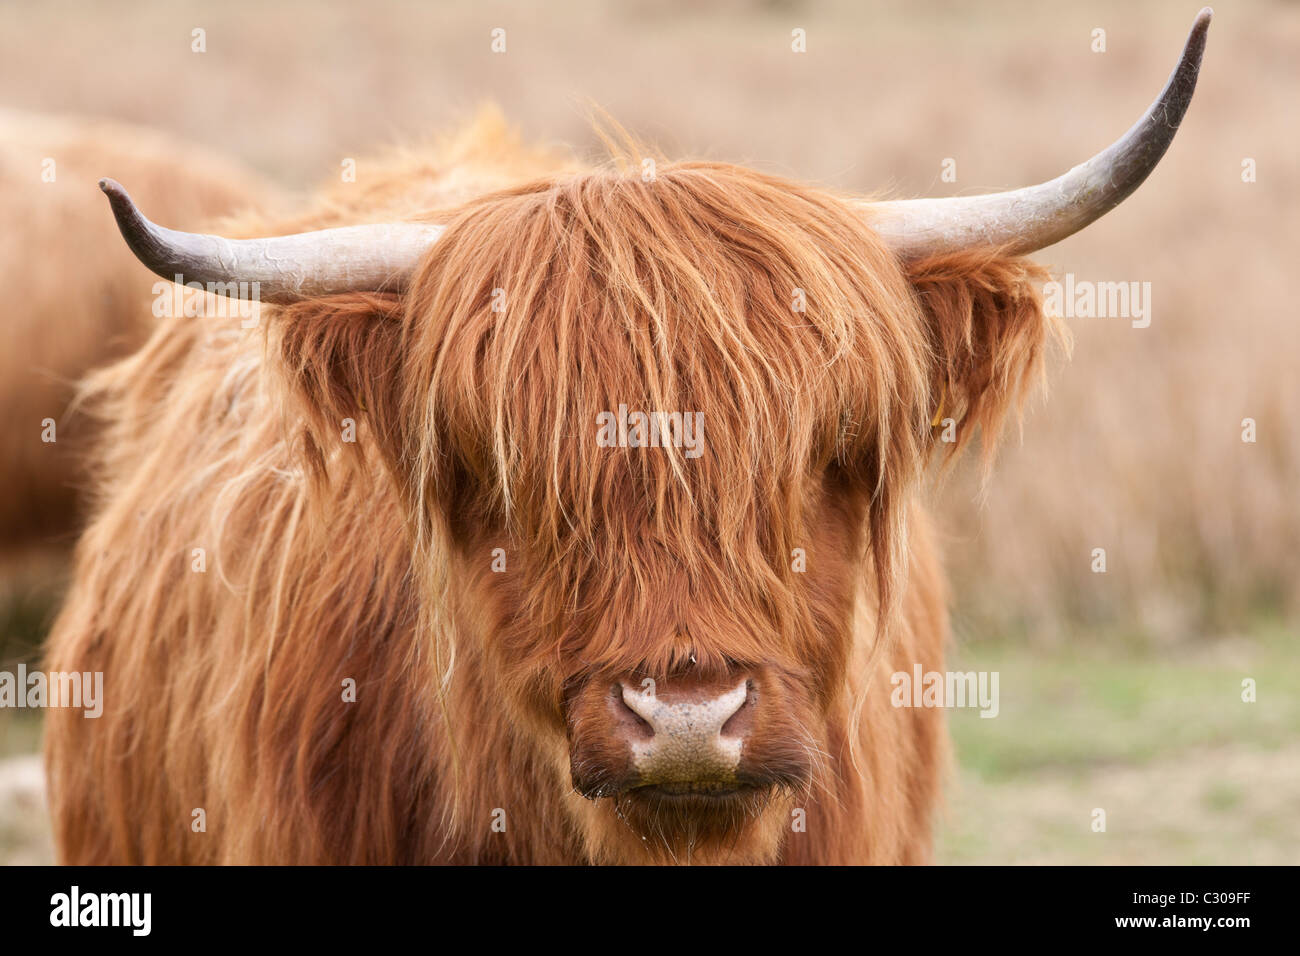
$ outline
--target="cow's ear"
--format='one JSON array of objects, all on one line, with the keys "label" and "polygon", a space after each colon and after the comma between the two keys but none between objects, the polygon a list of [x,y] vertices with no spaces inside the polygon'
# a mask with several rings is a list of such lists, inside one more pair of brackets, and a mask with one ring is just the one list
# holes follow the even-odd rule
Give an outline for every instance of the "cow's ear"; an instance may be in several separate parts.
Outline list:
[{"label": "cow's ear", "polygon": [[347,452],[360,450],[365,442],[376,441],[387,457],[398,454],[401,347],[403,327],[403,300],[397,295],[374,293],[350,293],[301,302],[281,309],[271,321],[271,348],[279,354],[291,401],[296,397],[305,431],[306,450],[312,463],[324,467],[327,461],[356,458]]},{"label": "cow's ear", "polygon": [[978,429],[986,464],[991,458],[1007,412],[1020,409],[1026,396],[1040,376],[1044,351],[1050,340],[1069,341],[1061,322],[1044,314],[1040,286],[1049,277],[1046,269],[1026,259],[982,251],[946,254],[909,263],[905,268],[922,312],[930,345],[933,405],[930,434],[936,446],[950,455],[965,447]]}]

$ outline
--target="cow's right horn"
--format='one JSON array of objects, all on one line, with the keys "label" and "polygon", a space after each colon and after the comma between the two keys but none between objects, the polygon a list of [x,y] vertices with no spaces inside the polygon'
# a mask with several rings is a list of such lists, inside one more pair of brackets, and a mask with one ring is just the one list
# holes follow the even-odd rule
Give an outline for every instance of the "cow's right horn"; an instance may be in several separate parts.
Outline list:
[{"label": "cow's right horn", "polygon": [[98,184],[108,197],[121,232],[129,248],[144,265],[165,279],[200,283],[219,294],[235,295],[240,283],[257,283],[257,297],[264,302],[282,304],[306,298],[356,290],[402,291],[426,249],[441,235],[442,226],[416,223],[392,223],[335,228],[280,237],[232,240],[212,235],[182,232],[155,225],[140,212],[121,185],[107,177]]}]

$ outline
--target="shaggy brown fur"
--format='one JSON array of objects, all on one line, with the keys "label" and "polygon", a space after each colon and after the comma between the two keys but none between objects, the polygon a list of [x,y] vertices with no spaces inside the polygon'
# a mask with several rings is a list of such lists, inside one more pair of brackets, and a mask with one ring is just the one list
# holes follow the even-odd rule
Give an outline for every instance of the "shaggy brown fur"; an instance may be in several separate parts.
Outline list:
[{"label": "shaggy brown fur", "polygon": [[[7,425],[0,438],[0,557],[5,569],[28,560],[33,547],[71,547],[81,472],[89,448],[88,421],[68,414],[75,384],[90,370],[135,351],[155,326],[150,310],[151,287],[157,280],[131,256],[103,209],[103,198],[94,183],[107,169],[117,170],[138,190],[140,201],[169,223],[192,227],[268,197],[268,188],[237,164],[151,131],[106,121],[55,117],[0,110],[0,271],[0,283],[8,301],[0,350],[0,416]],[[42,442],[43,419],[56,420],[57,442]],[[43,180],[45,160],[54,160],[54,182]]]},{"label": "shaggy brown fur", "polygon": [[[351,293],[271,312],[254,333],[230,321],[164,320],[143,350],[91,380],[89,401],[107,421],[98,488],[103,502],[79,549],[75,585],[51,640],[48,667],[105,672],[105,710],[99,721],[52,710],[46,739],[59,859],[73,863],[394,862],[924,862],[946,749],[942,711],[890,707],[889,673],[943,667],[945,591],[918,493],[940,432],[929,424],[941,396],[965,443],[977,425],[991,435],[1038,363],[1046,332],[1030,264],[989,251],[901,266],[845,199],[722,163],[665,164],[650,184],[614,168],[579,168],[516,144],[488,119],[452,142],[384,164],[360,187],[339,189],[289,229],[417,217],[448,224],[405,296]],[[807,765],[807,776],[733,820],[649,819],[622,814],[616,799],[584,800],[570,786],[570,747],[581,733],[582,695],[626,674],[722,673],[751,668],[778,705],[754,744]],[[619,406],[703,412],[705,453],[597,446],[595,415]],[[794,548],[806,549],[807,573],[791,570]],[[793,289],[805,290],[807,312],[792,312]],[[794,808],[806,810],[806,833],[791,829]],[[194,548],[206,549],[207,571],[192,570]],[[346,418],[357,421],[356,443],[341,440]],[[206,811],[206,833],[191,830],[194,809]],[[356,703],[341,699],[347,678],[357,681]]]}]

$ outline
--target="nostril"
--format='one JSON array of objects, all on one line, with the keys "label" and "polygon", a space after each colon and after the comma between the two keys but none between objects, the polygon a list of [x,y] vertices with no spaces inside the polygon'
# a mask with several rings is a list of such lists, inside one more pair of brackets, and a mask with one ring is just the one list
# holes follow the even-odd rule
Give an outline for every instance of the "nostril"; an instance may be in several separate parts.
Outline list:
[{"label": "nostril", "polygon": [[747,679],[746,684],[746,694],[734,713],[726,720],[720,730],[721,736],[736,737],[744,737],[748,735],[753,723],[753,716],[757,703],[757,689],[752,679]]},{"label": "nostril", "polygon": [[611,692],[612,704],[617,719],[625,726],[639,732],[639,736],[648,737],[654,737],[654,731],[652,725],[629,704],[627,689],[621,682],[617,682],[612,685]]}]

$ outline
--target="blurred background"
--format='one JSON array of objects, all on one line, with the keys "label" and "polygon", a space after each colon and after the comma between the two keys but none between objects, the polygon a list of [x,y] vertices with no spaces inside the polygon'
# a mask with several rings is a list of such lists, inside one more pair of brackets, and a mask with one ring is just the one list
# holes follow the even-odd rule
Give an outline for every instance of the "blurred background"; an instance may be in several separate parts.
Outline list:
[{"label": "blurred background", "polygon": [[[1020,437],[1011,431],[986,489],[968,462],[932,494],[943,521],[956,633],[951,668],[1000,671],[1000,716],[953,712],[956,757],[936,858],[945,863],[1300,863],[1300,326],[1291,297],[1300,207],[1300,4],[1273,0],[1224,0],[1216,10],[1196,99],[1168,156],[1136,195],[1092,228],[1038,255],[1060,278],[1151,283],[1151,325],[1135,329],[1127,318],[1070,318],[1074,355],[1051,360],[1049,392],[1032,402]],[[1048,180],[1111,143],[1137,118],[1164,84],[1199,7],[1197,0],[1080,3],[673,0],[510,2],[30,2],[8,0],[0,9],[0,108],[11,108],[10,138],[29,138],[30,156],[61,155],[36,136],[37,114],[90,117],[157,129],[216,165],[206,179],[286,207],[321,183],[338,182],[342,161],[448,129],[493,102],[526,138],[600,156],[587,116],[593,104],[670,157],[726,160],[833,187],[895,197],[975,193]],[[56,608],[71,521],[0,560],[0,670],[38,660],[40,639]],[[51,860],[39,788],[39,718],[0,709],[0,862]],[[140,190],[156,175],[162,197],[143,208],[162,223],[191,227],[240,203],[228,195],[166,215],[166,196],[192,196],[175,171],[136,175],[128,158],[110,168],[60,173],[61,188],[97,209],[96,242],[86,250],[148,291],[150,277],[119,253],[95,178],[109,174]],[[9,364],[49,371],[26,350],[36,333],[13,344]],[[1092,832],[1092,809],[1106,809],[1107,832]],[[10,244],[24,241],[24,221],[8,221]],[[505,29],[505,53],[492,53],[492,30]],[[15,175],[39,183],[38,158]],[[806,31],[806,53],[792,51],[793,30]],[[1095,548],[1106,549],[1106,573],[1093,572]],[[1245,679],[1256,681],[1256,702],[1242,702]],[[1254,421],[1255,442],[1243,442],[1243,419]],[[126,133],[146,153],[154,140]]]}]

